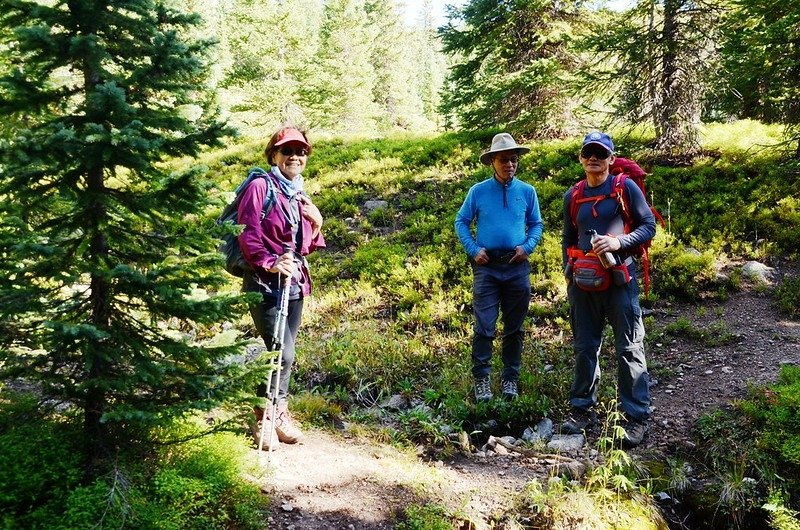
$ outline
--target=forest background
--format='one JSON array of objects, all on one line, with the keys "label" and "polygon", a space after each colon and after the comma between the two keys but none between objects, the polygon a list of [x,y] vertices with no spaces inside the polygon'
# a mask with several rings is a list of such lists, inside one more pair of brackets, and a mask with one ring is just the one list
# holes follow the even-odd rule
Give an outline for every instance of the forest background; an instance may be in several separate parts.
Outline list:
[{"label": "forest background", "polygon": [[[253,334],[236,283],[221,270],[213,218],[250,166],[259,165],[266,136],[284,122],[310,129],[315,146],[306,183],[324,215],[330,249],[312,261],[318,292],[309,316],[293,406],[309,425],[344,417],[375,429],[384,441],[454,449],[441,427],[469,431],[492,414],[512,428],[563,408],[570,371],[559,241],[560,196],[580,174],[575,157],[583,133],[596,127],[613,131],[622,154],[635,156],[652,174],[648,182],[670,223],[653,247],[656,299],[725,296],[739,286],[740,276],[719,274],[725,263],[751,258],[792,264],[798,253],[800,210],[797,189],[800,11],[793,3],[770,0],[641,0],[622,12],[605,9],[602,3],[535,0],[470,1],[451,11],[443,27],[433,25],[431,2],[424,2],[417,25],[409,26],[392,0],[178,1],[1,1],[0,6],[0,254],[0,329],[4,455],[0,486],[5,527],[258,527],[265,502],[242,477],[238,455],[247,454],[240,426],[252,402],[250,390],[267,372],[266,359],[232,363]],[[469,185],[488,175],[475,159],[501,128],[535,147],[520,175],[536,184],[548,230],[532,262],[536,301],[529,315],[546,336],[534,340],[529,362],[556,366],[550,376],[527,366],[524,397],[515,407],[480,408],[468,400],[469,269],[459,257],[451,219]],[[725,497],[731,520],[768,505],[797,510],[797,484],[777,472],[797,465],[797,374],[788,368],[779,388],[747,409],[748,431],[763,425],[767,441],[755,439],[745,455],[710,455],[717,464],[757,462],[764,486],[752,491],[735,465],[742,494]],[[403,415],[388,427],[372,417],[369,406],[394,393],[416,397],[427,406]],[[800,286],[791,276],[776,291],[776,302],[796,317]],[[600,485],[637,502],[646,484],[635,481]],[[366,209],[369,199],[387,200],[387,208]]]}]

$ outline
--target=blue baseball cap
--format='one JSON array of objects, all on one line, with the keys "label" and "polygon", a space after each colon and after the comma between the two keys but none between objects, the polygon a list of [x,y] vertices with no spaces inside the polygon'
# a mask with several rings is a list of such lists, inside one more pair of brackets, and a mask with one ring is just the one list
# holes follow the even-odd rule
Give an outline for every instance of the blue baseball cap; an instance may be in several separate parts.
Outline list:
[{"label": "blue baseball cap", "polygon": [[585,146],[589,144],[595,144],[603,146],[606,149],[613,155],[615,151],[613,141],[609,135],[598,131],[592,131],[585,136],[582,146]]}]

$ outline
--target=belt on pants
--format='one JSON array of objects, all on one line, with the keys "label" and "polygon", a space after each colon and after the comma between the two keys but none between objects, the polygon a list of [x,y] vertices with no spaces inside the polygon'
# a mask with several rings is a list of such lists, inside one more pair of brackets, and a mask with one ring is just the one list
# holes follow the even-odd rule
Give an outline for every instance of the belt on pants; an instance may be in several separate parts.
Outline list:
[{"label": "belt on pants", "polygon": [[515,250],[508,251],[504,251],[487,251],[490,263],[506,264],[510,263],[513,258],[516,254]]}]

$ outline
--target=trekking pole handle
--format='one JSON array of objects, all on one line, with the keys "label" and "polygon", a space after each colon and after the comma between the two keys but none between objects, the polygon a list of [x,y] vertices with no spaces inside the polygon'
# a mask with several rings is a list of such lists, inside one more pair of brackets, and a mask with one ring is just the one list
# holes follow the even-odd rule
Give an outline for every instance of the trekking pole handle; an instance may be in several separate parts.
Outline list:
[{"label": "trekking pole handle", "polygon": [[[291,275],[284,275],[279,273],[279,296],[276,314],[275,323],[273,330],[273,343],[278,350],[282,347],[288,313],[288,304],[291,287]],[[292,252],[288,246],[284,245],[284,254]]]}]

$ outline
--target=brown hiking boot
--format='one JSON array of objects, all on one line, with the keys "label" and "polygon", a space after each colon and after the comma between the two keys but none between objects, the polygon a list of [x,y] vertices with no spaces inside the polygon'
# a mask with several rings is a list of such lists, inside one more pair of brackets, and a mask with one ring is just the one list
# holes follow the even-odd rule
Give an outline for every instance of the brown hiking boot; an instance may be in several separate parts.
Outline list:
[{"label": "brown hiking boot", "polygon": [[292,444],[297,443],[303,440],[304,436],[303,432],[294,424],[288,410],[288,402],[285,400],[280,400],[277,406],[277,418],[275,422],[275,429],[279,440],[283,443]]},{"label": "brown hiking boot", "polygon": [[581,409],[574,406],[571,410],[570,414],[561,425],[561,433],[574,435],[575,434],[584,434],[585,431],[591,429],[597,422],[597,415],[593,410]]},{"label": "brown hiking boot", "polygon": [[627,449],[634,448],[641,444],[648,430],[648,426],[646,421],[642,421],[631,419],[627,419],[622,425],[624,431],[624,435],[621,441],[622,448]]},{"label": "brown hiking boot", "polygon": [[[265,450],[269,450],[270,440],[272,441],[272,451],[278,449],[280,440],[274,427],[273,423],[269,417],[269,412],[264,420],[264,409],[254,408],[254,421],[251,421],[250,428],[256,447],[261,447]],[[262,421],[267,422],[262,430]],[[262,446],[261,441],[262,431],[264,437]]]}]

